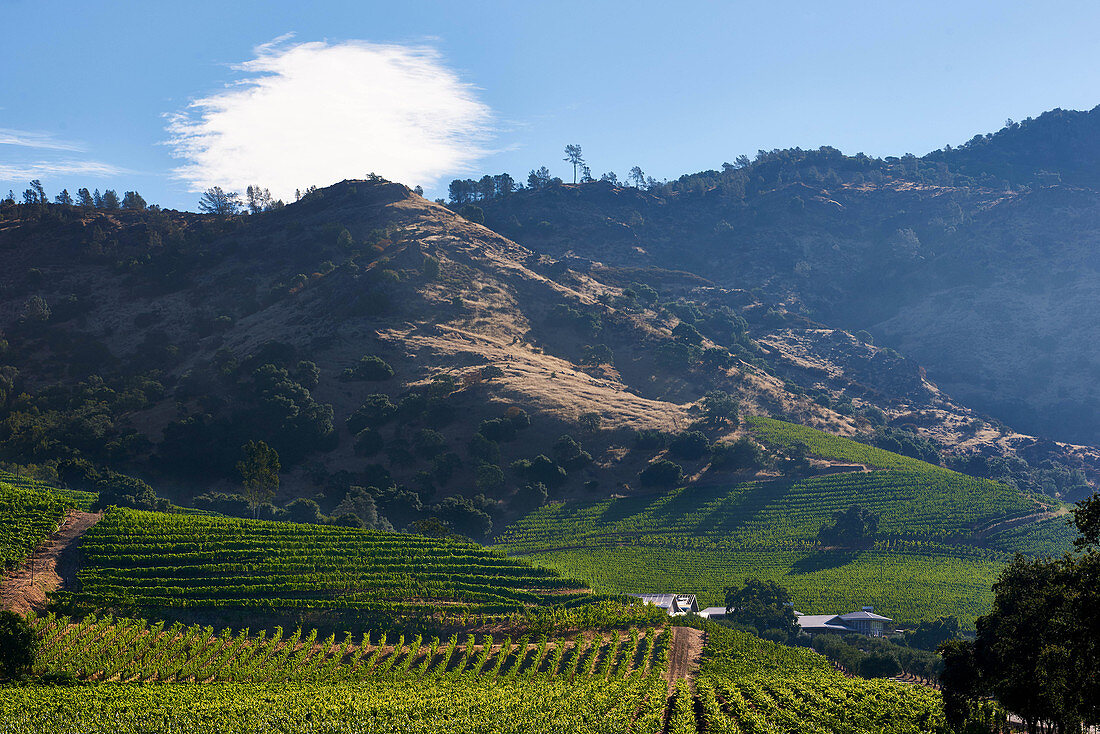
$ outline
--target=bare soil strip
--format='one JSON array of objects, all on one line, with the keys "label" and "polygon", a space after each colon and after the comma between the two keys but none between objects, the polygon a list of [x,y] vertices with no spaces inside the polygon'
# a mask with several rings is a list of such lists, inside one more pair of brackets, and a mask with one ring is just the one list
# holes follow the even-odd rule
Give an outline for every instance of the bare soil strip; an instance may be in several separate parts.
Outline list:
[{"label": "bare soil strip", "polygon": [[685,627],[673,627],[670,643],[668,674],[667,678],[670,684],[674,684],[679,679],[693,679],[701,661],[704,639],[704,631]]},{"label": "bare soil strip", "polygon": [[38,612],[45,609],[48,594],[58,588],[71,586],[77,577],[79,542],[84,533],[101,519],[103,513],[70,512],[59,529],[50,535],[21,566],[15,573],[3,579],[0,585],[0,607],[24,614],[32,610]]}]

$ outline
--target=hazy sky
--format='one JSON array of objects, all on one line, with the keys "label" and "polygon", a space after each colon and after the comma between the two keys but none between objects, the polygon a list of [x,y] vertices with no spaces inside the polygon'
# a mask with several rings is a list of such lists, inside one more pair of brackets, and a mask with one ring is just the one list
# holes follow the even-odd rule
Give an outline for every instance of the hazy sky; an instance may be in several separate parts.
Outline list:
[{"label": "hazy sky", "polygon": [[253,180],[281,195],[373,171],[442,196],[451,177],[506,171],[520,179],[543,163],[563,177],[572,176],[561,151],[567,143],[580,143],[595,175],[638,166],[659,179],[705,169],[763,148],[832,145],[848,153],[920,154],[1056,107],[1088,110],[1100,102],[1100,3],[1092,2],[696,2],[367,2],[42,2],[38,0],[0,0],[0,190],[22,192],[30,178],[40,178],[51,196],[62,188],[138,189],[150,203],[194,210],[199,190],[215,184],[238,189]]}]

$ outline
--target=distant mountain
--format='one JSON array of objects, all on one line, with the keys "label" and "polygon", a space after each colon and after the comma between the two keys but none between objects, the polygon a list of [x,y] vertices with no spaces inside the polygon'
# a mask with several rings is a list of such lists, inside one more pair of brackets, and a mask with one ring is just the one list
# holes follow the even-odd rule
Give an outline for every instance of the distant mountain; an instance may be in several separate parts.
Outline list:
[{"label": "distant mountain", "polygon": [[1100,345],[1100,136],[1096,133],[1100,112],[1053,111],[960,146],[917,157],[877,159],[844,155],[831,148],[761,152],[757,158],[642,190],[605,183],[544,186],[471,203],[483,211],[486,225],[532,250],[556,257],[572,256],[611,267],[682,270],[717,287],[743,289],[830,326],[870,333],[877,344],[892,347],[924,364],[930,379],[947,393],[1024,431],[1076,443],[1100,444]]},{"label": "distant mountain", "polygon": [[924,161],[945,163],[952,172],[973,178],[992,177],[1006,180],[1014,184],[1031,184],[1050,185],[1056,183],[1100,189],[1100,106],[1088,112],[1056,109],[1018,123],[1011,122],[998,132],[976,136],[960,147],[943,149],[924,156]]},{"label": "distant mountain", "polygon": [[[282,487],[260,514],[312,522],[352,514],[370,528],[440,521],[450,530],[478,539],[549,499],[590,499],[653,490],[654,482],[731,483],[782,470],[783,452],[744,457],[728,448],[740,436],[735,412],[771,415],[866,440],[1063,497],[1079,497],[1100,468],[1095,449],[1038,441],[976,412],[937,388],[910,358],[834,327],[851,301],[844,290],[862,282],[829,253],[853,257],[806,234],[841,205],[794,183],[740,203],[712,194],[660,194],[593,184],[527,192],[490,207],[494,223],[510,209],[536,221],[497,227],[530,243],[530,249],[389,181],[344,181],[274,212],[229,218],[167,211],[106,211],[67,206],[7,206],[0,224],[0,460],[76,488],[106,490],[105,501],[149,507],[149,484],[178,504],[244,515],[239,468],[248,442],[263,441],[280,454]],[[780,227],[804,253],[781,278],[776,263],[786,248],[757,235]],[[823,285],[802,303],[775,295],[809,277]],[[726,247],[731,257],[706,268],[708,247]],[[908,264],[904,241],[886,265],[899,270]],[[573,245],[601,258],[606,266],[568,255]],[[805,193],[803,213],[790,214],[795,191]],[[880,194],[851,189],[851,206]],[[898,201],[914,195],[896,183]],[[807,470],[831,471],[826,461]]]}]

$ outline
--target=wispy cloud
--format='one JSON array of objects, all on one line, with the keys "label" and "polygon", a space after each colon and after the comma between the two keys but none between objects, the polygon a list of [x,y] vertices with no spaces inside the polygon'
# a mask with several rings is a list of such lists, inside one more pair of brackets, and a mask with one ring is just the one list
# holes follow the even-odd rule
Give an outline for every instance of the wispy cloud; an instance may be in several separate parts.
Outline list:
[{"label": "wispy cloud", "polygon": [[255,58],[234,68],[249,76],[215,94],[193,101],[187,109],[167,117],[172,153],[186,162],[174,172],[197,192],[214,185],[239,190],[250,184],[263,185],[282,198],[292,197],[295,189],[363,176],[369,172],[406,183],[430,185],[447,172],[465,169],[485,153],[482,146],[489,132],[490,109],[478,100],[475,89],[460,79],[433,49],[352,41],[333,44],[318,42],[287,44],[288,36],[257,48]]},{"label": "wispy cloud", "polygon": [[19,147],[63,151],[82,151],[83,147],[76,143],[56,139],[52,134],[39,132],[0,128],[0,145],[9,145]]},{"label": "wispy cloud", "polygon": [[0,163],[0,181],[7,182],[25,182],[31,180],[63,175],[83,175],[91,177],[107,177],[127,173],[128,171],[113,165],[96,161],[66,160],[59,161],[40,161],[24,163]]}]

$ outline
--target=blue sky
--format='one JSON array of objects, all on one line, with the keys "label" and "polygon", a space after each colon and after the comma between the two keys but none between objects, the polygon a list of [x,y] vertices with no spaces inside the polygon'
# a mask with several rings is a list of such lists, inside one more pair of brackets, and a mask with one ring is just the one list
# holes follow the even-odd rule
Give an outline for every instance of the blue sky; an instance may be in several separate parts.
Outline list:
[{"label": "blue sky", "polygon": [[200,187],[217,182],[233,188],[250,179],[279,193],[375,171],[442,196],[451,177],[508,171],[518,178],[543,163],[565,178],[564,144],[580,143],[594,173],[625,173],[635,164],[659,179],[712,167],[762,148],[831,146],[874,155],[919,154],[1052,108],[1090,109],[1100,103],[1100,6],[1094,2],[779,2],[775,3],[563,2],[150,2],[48,3],[30,0],[0,0],[0,190],[21,192],[34,172],[52,195],[62,188],[138,189],[151,203],[194,210]]}]

